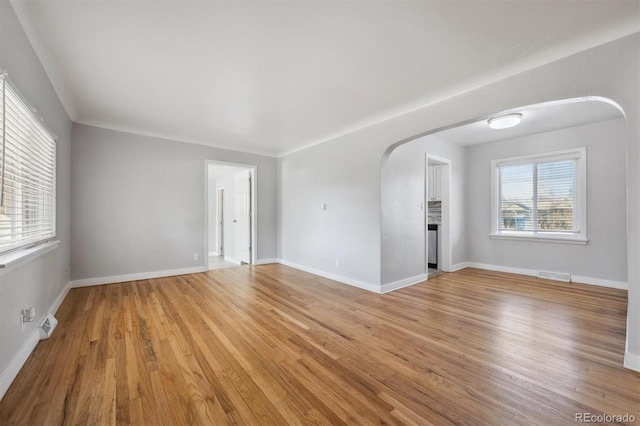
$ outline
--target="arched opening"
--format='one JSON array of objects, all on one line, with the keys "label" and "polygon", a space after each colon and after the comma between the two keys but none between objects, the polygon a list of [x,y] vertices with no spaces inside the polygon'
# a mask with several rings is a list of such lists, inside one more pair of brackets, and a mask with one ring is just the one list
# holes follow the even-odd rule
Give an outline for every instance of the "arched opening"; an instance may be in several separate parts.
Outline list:
[{"label": "arched opening", "polygon": [[[609,99],[597,97],[582,97],[548,102],[506,110],[444,128],[436,129],[396,143],[385,152],[381,168],[381,205],[382,225],[381,272],[383,291],[389,291],[427,280],[429,258],[434,259],[433,253],[429,255],[429,224],[438,225],[436,264],[440,270],[447,272],[471,266],[535,275],[542,271],[561,272],[574,281],[613,287],[626,285],[626,176],[624,172],[626,159],[626,138],[624,113],[619,105]],[[586,248],[545,242],[496,241],[491,234],[491,186],[491,160],[563,150],[580,146],[588,147],[588,208],[579,214],[588,215],[590,233],[596,237]],[[440,216],[429,215],[430,166],[441,167],[439,195],[437,199]],[[521,124],[509,129],[495,130],[488,127],[488,119],[518,112],[523,115]],[[584,255],[592,260],[584,263]]]}]

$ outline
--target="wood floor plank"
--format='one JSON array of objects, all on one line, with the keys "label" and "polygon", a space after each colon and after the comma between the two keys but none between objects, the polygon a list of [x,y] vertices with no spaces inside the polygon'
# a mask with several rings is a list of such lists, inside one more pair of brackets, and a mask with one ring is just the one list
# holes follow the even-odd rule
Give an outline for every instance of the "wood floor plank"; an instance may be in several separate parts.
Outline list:
[{"label": "wood floor plank", "polygon": [[626,291],[471,269],[440,275],[423,283],[380,296],[277,264],[219,269],[204,273],[71,290],[57,313],[59,325],[52,337],[37,346],[0,404],[0,425],[66,425],[87,424],[150,425],[385,424],[445,425],[449,424],[506,425],[575,424],[575,413],[632,414],[640,422],[640,374],[622,368],[626,327]]}]

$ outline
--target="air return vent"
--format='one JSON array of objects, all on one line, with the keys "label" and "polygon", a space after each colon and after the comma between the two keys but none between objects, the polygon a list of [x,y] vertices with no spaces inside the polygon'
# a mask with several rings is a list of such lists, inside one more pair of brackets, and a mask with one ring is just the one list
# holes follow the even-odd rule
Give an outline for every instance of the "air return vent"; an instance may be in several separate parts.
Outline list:
[{"label": "air return vent", "polygon": [[541,278],[554,280],[566,282],[570,282],[571,280],[571,275],[567,273],[556,272],[546,271],[539,271],[538,273],[538,277]]},{"label": "air return vent", "polygon": [[40,326],[40,340],[48,339],[50,337],[58,323],[58,322],[50,312]]}]

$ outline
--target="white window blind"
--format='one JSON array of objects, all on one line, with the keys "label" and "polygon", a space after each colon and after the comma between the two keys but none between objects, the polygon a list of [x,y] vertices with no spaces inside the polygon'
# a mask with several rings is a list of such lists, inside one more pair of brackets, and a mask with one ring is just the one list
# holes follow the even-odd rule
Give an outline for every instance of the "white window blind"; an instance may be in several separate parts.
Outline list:
[{"label": "white window blind", "polygon": [[527,236],[545,236],[549,238],[564,238],[586,240],[586,149],[578,149],[541,155],[500,160],[493,161],[496,172],[494,184],[497,191],[494,208],[494,235]]},{"label": "white window blind", "polygon": [[579,232],[578,225],[576,203],[576,173],[577,159],[558,161],[500,166],[500,230],[507,230],[557,232]]},{"label": "white window blind", "polygon": [[2,137],[0,149],[0,253],[28,246],[54,238],[56,233],[55,203],[56,197],[56,148],[54,139],[37,117],[9,83],[4,75],[0,75],[0,133]]}]

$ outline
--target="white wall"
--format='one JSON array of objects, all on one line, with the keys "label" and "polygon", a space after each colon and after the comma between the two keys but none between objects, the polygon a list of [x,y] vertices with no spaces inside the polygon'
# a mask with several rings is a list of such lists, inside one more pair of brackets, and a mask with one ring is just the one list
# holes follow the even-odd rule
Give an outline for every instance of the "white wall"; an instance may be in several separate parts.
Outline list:
[{"label": "white wall", "polygon": [[[628,181],[628,271],[629,291],[627,364],[636,363],[640,370],[640,102],[638,94],[640,90],[640,39],[638,33],[548,64],[442,100],[437,102],[279,159],[279,256],[283,259],[321,272],[377,285],[381,283],[381,158],[391,145],[459,123],[487,116],[498,111],[560,99],[588,96],[600,96],[615,100],[624,110],[627,117],[626,135],[628,158],[627,163]],[[333,263],[337,256],[342,257],[344,267],[338,270]],[[327,202],[328,208],[326,212],[320,210],[321,202]]]},{"label": "white wall", "polygon": [[[624,118],[581,126],[469,147],[467,158],[467,183],[468,195],[467,214],[469,251],[468,258],[470,262],[535,270],[562,272],[585,277],[627,283],[626,170],[626,139]],[[491,225],[491,160],[573,148],[587,146],[587,217],[589,242],[586,246],[543,242],[521,241],[490,239]]]},{"label": "white wall", "polygon": [[[276,158],[238,152],[74,124],[72,135],[72,215],[73,227],[71,235],[72,241],[71,268],[73,281],[170,270],[206,269],[204,215],[206,198],[204,186],[205,180],[205,159],[256,165],[258,172],[257,191],[258,219],[257,259],[270,259],[276,257]],[[200,261],[193,262],[193,253],[200,253]]]},{"label": "white wall", "polygon": [[[451,221],[448,225],[451,233],[452,265],[464,262],[466,258],[465,189],[465,148],[443,141],[435,135],[422,137],[402,145],[392,151],[382,167],[382,199],[381,228],[382,236],[381,269],[382,283],[387,284],[423,274],[426,270],[425,240],[426,236],[425,221],[426,204],[425,195],[425,154],[434,155],[451,161],[451,185],[449,189],[451,197]],[[425,210],[421,210],[421,203],[425,203]]]},{"label": "white wall", "polygon": [[[28,102],[37,107],[39,113],[57,136],[57,232],[60,243],[57,249],[23,265],[0,272],[0,399],[37,340],[34,336],[37,327],[48,310],[55,306],[66,292],[69,276],[70,239],[70,144],[71,122],[60,102],[49,80],[22,29],[9,2],[0,0],[0,67],[8,72],[11,79]],[[26,324],[25,330],[21,333],[20,320],[21,308],[35,306],[37,313],[36,321]]]}]

